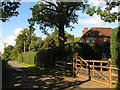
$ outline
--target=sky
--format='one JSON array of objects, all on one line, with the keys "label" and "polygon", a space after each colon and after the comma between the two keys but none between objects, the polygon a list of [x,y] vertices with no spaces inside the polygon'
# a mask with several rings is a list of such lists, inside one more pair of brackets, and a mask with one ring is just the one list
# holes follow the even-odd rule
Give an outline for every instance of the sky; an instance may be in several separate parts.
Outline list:
[{"label": "sky", "polygon": [[[17,36],[20,32],[22,29],[23,28],[28,28],[29,24],[28,25],[27,19],[31,17],[32,16],[32,12],[31,12],[30,8],[36,4],[38,2],[27,2],[23,1],[25,2],[21,2],[21,6],[18,9],[19,15],[16,17],[14,17],[10,18],[10,20],[3,23],[4,22],[0,22],[0,52],[2,52],[3,54],[4,48],[4,43],[7,43],[7,45],[13,45],[14,47],[15,43],[15,40]],[[96,15],[92,16],[92,17],[83,13],[80,11],[76,13],[79,15],[78,20],[78,24],[74,24],[74,29],[71,31],[70,29],[66,28],[68,29],[64,29],[69,33],[75,36],[75,37],[79,37],[82,36],[82,32],[84,28],[84,27],[88,27],[90,29],[92,27],[109,27],[114,28],[118,26],[118,22],[117,21],[113,23],[106,23],[100,19],[100,16]],[[101,6],[103,9],[105,4],[103,1],[93,0],[89,0],[89,3],[94,6]],[[39,29],[39,25],[34,26],[36,27],[36,28],[35,32],[34,32],[37,36],[42,37],[44,38],[45,36]],[[115,8],[111,11],[115,12],[113,11],[118,11],[118,8]]]}]

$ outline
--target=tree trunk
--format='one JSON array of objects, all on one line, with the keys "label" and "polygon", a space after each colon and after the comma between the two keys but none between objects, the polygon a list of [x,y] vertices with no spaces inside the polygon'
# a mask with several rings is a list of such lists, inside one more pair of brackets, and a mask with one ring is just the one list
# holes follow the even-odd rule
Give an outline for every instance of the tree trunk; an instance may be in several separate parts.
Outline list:
[{"label": "tree trunk", "polygon": [[64,46],[64,42],[66,41],[64,28],[64,24],[63,23],[59,25],[59,46]]}]

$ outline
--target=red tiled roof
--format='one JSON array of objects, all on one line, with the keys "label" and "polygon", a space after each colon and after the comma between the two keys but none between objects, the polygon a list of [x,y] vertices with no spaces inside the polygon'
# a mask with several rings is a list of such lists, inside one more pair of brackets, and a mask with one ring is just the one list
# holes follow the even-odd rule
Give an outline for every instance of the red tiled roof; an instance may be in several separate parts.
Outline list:
[{"label": "red tiled roof", "polygon": [[93,30],[98,31],[100,36],[102,35],[109,36],[110,36],[112,32],[112,28],[102,27],[93,27],[89,30]]}]

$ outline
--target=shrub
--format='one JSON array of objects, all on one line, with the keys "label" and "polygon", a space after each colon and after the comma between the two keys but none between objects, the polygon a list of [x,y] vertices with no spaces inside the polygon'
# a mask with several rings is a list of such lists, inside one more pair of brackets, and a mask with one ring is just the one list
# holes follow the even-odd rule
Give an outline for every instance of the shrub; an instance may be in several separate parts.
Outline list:
[{"label": "shrub", "polygon": [[119,26],[119,30],[118,28],[113,29],[110,42],[111,44],[110,48],[111,50],[111,54],[114,66],[115,65],[117,66],[115,67],[120,67],[120,63],[119,65],[120,59],[120,29],[119,31],[120,27]]},{"label": "shrub", "polygon": [[54,67],[55,65],[55,61],[54,50],[52,49],[42,49],[38,52],[37,53],[35,59],[35,60],[34,64],[38,66],[38,65],[42,67]]},{"label": "shrub", "polygon": [[[72,59],[74,57],[75,53],[79,53],[77,54],[82,57],[84,59],[94,59],[95,58],[95,54],[94,51],[90,45],[86,43],[82,43],[76,42],[78,43],[69,44],[64,46],[66,47],[63,47],[68,49],[63,49],[65,50],[67,51],[65,51],[67,55],[66,56],[71,58]],[[68,48],[68,47],[69,47],[70,48]]]},{"label": "shrub", "polygon": [[84,59],[94,59],[95,54],[94,51],[90,45],[86,43],[82,43],[76,42],[78,43],[73,43],[67,44],[63,47],[55,47],[47,49],[40,49],[37,53],[35,52],[28,52],[24,53],[26,54],[22,53],[18,55],[18,60],[22,62],[25,62],[29,64],[33,64],[33,63],[38,66],[45,67],[55,67],[55,61],[59,60],[60,61],[67,61],[72,62],[73,58],[76,52],[77,54],[78,52],[78,56],[79,55]]},{"label": "shrub", "polygon": [[22,53],[18,54],[18,61],[23,62],[25,62],[29,64],[34,64],[34,60],[36,55],[36,52],[24,52],[26,53]]},{"label": "shrub", "polygon": [[[120,26],[117,28],[113,29],[110,42],[111,43],[110,50],[111,48],[111,53],[113,64],[119,69],[120,69]],[[120,85],[120,77],[119,77],[118,78],[118,82]],[[118,73],[117,72],[118,76],[120,75],[120,74],[119,70]]]},{"label": "shrub", "polygon": [[93,49],[95,53],[95,57],[96,55],[95,59],[102,59],[103,51],[103,45],[101,44],[100,44],[95,43],[91,44],[91,46]]}]

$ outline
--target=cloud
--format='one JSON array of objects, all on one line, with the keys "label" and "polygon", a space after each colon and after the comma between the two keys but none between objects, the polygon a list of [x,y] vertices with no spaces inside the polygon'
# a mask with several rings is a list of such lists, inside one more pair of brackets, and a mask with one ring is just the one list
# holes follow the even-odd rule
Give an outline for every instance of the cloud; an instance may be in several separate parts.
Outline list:
[{"label": "cloud", "polygon": [[14,30],[14,34],[17,36],[20,32],[20,31],[24,30],[22,28],[18,28]]},{"label": "cloud", "polygon": [[3,42],[0,42],[0,52],[2,52],[3,54],[4,48],[4,43],[6,43],[8,47],[8,45],[13,45],[13,47],[16,43],[15,40],[18,35],[19,34],[21,30],[24,30],[21,28],[17,28],[14,30],[14,34],[9,36],[4,39],[3,39],[1,35],[2,35],[0,31],[0,38],[1,38]]},{"label": "cloud", "polygon": [[120,9],[119,11],[118,7],[114,7],[116,8],[111,8],[113,9],[109,12],[113,13],[116,12],[120,12]]},{"label": "cloud", "polygon": [[19,35],[20,31],[24,30],[21,28],[17,28],[14,30],[14,34],[10,36],[8,36],[5,40],[5,42],[9,45],[13,45],[14,46],[16,42],[15,41],[16,37]]},{"label": "cloud", "polygon": [[103,22],[100,17],[100,16],[95,15],[91,17],[90,16],[86,18],[82,18],[78,19],[78,24],[87,25],[91,24],[95,25],[99,25],[99,24],[103,23]]},{"label": "cloud", "polygon": [[89,16],[85,18],[79,18],[78,20],[78,24],[89,27],[109,27],[114,28],[118,26],[118,22],[115,22],[111,23],[105,22],[102,20],[101,20],[100,16],[96,15],[91,16],[93,17]]},{"label": "cloud", "polygon": [[104,2],[106,1],[100,0],[90,0],[88,1],[91,6],[100,6],[106,3]]},{"label": "cloud", "polygon": [[14,35],[10,35],[12,36],[9,36],[3,41],[7,43],[7,45],[13,45],[14,46],[16,42],[15,43],[16,36]]}]

